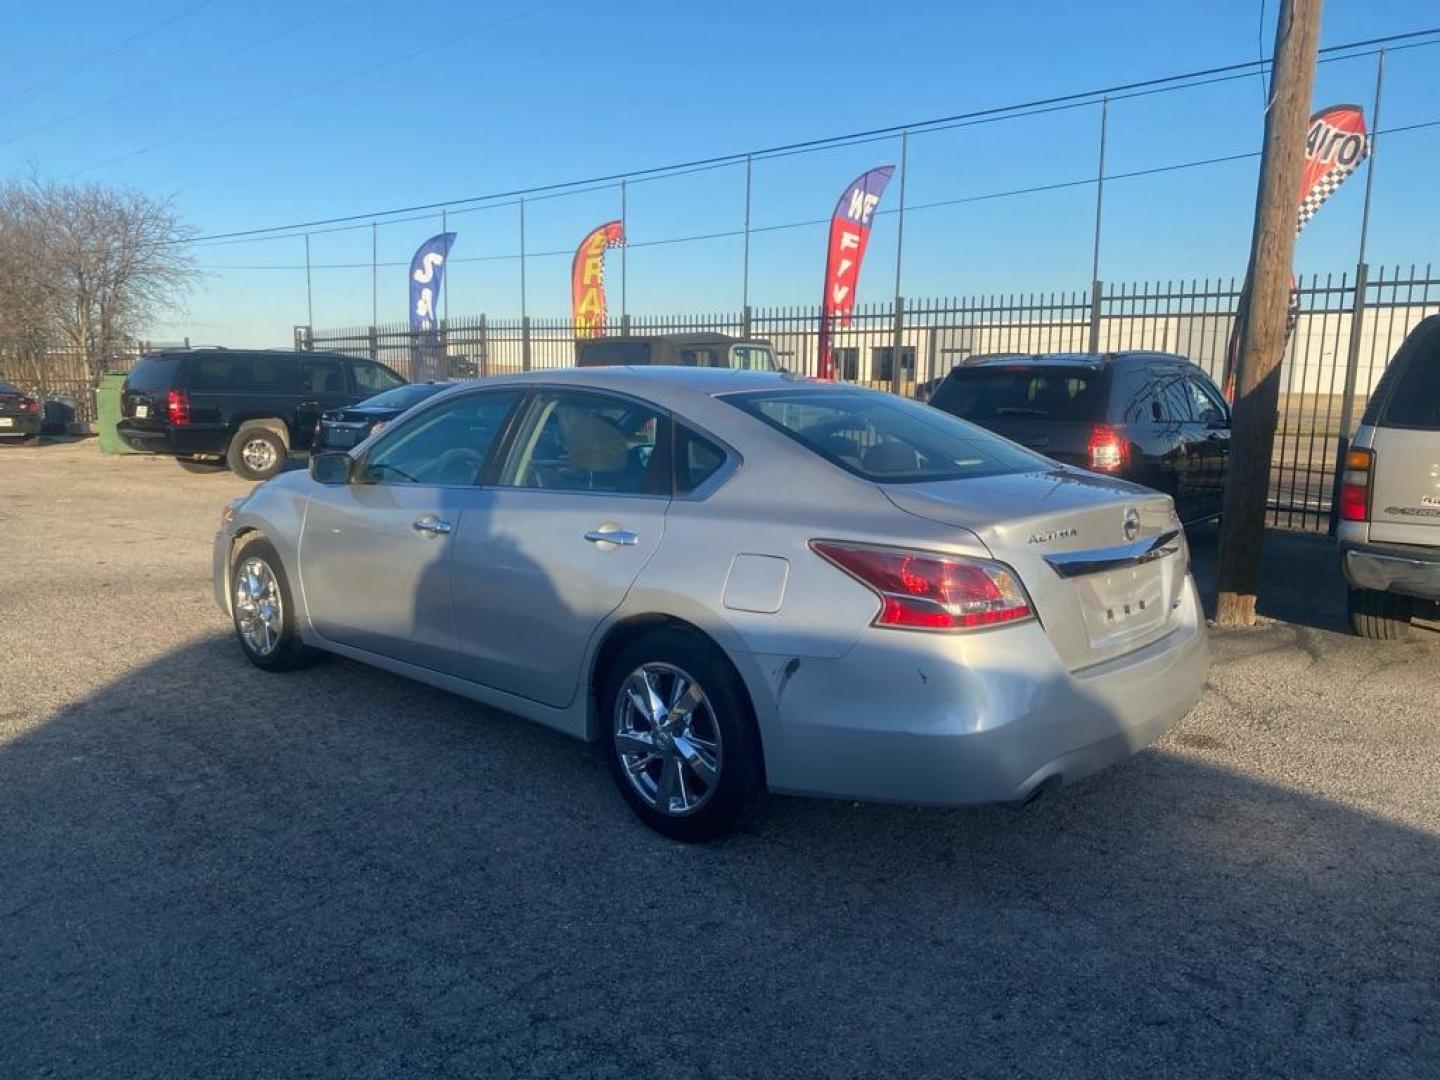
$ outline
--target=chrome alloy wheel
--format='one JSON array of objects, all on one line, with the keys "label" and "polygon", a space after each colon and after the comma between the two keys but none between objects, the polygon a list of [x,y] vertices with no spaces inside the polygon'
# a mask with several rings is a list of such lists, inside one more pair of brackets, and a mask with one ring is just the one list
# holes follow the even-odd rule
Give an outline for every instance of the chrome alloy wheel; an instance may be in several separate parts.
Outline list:
[{"label": "chrome alloy wheel", "polygon": [[260,657],[269,656],[279,644],[283,630],[283,603],[278,582],[271,568],[264,560],[252,557],[245,560],[237,570],[234,589],[234,604],[237,626],[248,648]]},{"label": "chrome alloy wheel", "polygon": [[263,473],[273,469],[277,461],[277,454],[273,444],[268,440],[260,438],[253,438],[244,443],[241,449],[241,457],[248,468],[258,473]]},{"label": "chrome alloy wheel", "polygon": [[707,803],[715,792],[722,767],[721,734],[709,701],[700,685],[682,669],[666,663],[652,662],[635,669],[622,684],[614,710],[616,748],[627,780],[646,803],[665,814],[678,816],[692,813]]}]

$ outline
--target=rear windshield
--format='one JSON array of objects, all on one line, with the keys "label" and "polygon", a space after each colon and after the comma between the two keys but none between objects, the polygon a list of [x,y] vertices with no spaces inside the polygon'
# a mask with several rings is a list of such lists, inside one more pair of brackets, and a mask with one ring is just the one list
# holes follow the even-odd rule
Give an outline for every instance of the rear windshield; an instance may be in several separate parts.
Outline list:
[{"label": "rear windshield", "polygon": [[448,384],[421,384],[404,385],[377,394],[360,402],[355,408],[368,409],[385,409],[404,410],[446,388]]},{"label": "rear windshield", "polygon": [[983,424],[1004,420],[1029,419],[1094,423],[1105,419],[1108,395],[1108,375],[1103,372],[1026,365],[1013,367],[977,367],[955,369],[937,388],[929,403],[954,415]]},{"label": "rear windshield", "polygon": [[127,376],[126,385],[130,390],[145,391],[167,390],[172,384],[180,363],[180,356],[146,356],[139,359]]},{"label": "rear windshield", "polygon": [[1380,425],[1385,426],[1435,431],[1440,429],[1440,327],[1435,327],[1421,345],[1428,344],[1411,353],[1407,363],[1389,396]]},{"label": "rear windshield", "polygon": [[753,415],[840,467],[875,482],[911,482],[955,479],[1054,468],[1054,463],[1024,450],[981,429],[925,405],[884,393],[839,388],[734,394],[722,399]]}]

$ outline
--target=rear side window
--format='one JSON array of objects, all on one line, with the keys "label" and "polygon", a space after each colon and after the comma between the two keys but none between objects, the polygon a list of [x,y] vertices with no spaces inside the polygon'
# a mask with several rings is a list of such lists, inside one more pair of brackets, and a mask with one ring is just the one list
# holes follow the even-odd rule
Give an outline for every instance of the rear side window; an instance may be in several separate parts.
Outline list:
[{"label": "rear side window", "polygon": [[301,393],[326,394],[339,394],[347,392],[343,368],[340,360],[319,359],[302,361],[300,368]]},{"label": "rear side window", "polygon": [[1405,366],[1399,373],[1393,389],[1389,394],[1379,426],[1440,431],[1440,327],[1436,327],[1405,360]]},{"label": "rear side window", "polygon": [[677,425],[675,433],[675,493],[682,496],[698,487],[717,471],[725,461],[725,452],[713,443],[685,427]]},{"label": "rear side window", "polygon": [[583,344],[580,348],[579,366],[644,365],[650,363],[650,344],[646,342],[621,342],[600,340]]},{"label": "rear side window", "polygon": [[1193,420],[1191,392],[1182,373],[1172,368],[1156,368],[1152,370],[1157,381],[1156,392],[1162,413],[1158,419],[1174,422],[1187,422]]},{"label": "rear side window", "polygon": [[1020,367],[977,367],[956,369],[945,379],[929,403],[956,416],[982,424],[1005,420],[1028,419],[1093,423],[1104,420],[1108,395],[1108,376],[1102,372],[1028,366]]},{"label": "rear side window", "polygon": [[877,482],[913,482],[956,479],[1053,468],[1054,464],[947,413],[892,395],[870,391],[833,389],[736,394],[723,399],[775,428],[825,459],[863,478]]},{"label": "rear side window", "polygon": [[192,356],[186,386],[192,392],[239,392],[272,393],[281,390],[279,363],[271,357],[213,356]]},{"label": "rear side window", "polygon": [[127,376],[126,384],[129,389],[139,391],[155,391],[168,389],[173,383],[180,364],[180,356],[147,356],[139,359]]}]

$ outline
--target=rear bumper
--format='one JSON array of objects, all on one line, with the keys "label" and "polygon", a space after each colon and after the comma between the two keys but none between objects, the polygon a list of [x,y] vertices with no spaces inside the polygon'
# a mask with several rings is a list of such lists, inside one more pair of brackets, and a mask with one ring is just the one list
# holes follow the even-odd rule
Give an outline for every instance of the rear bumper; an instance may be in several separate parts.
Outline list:
[{"label": "rear bumper", "polygon": [[1431,549],[1408,545],[1364,544],[1341,544],[1342,571],[1347,581],[1352,587],[1440,601],[1440,548]]},{"label": "rear bumper", "polygon": [[[0,418],[0,438],[17,438],[34,436],[40,434],[43,422],[41,414],[8,414]],[[10,421],[9,425],[3,422]]]},{"label": "rear bumper", "polygon": [[121,439],[133,449],[151,453],[171,455],[216,454],[222,455],[228,450],[229,432],[225,427],[208,425],[166,426],[159,428],[138,426],[134,421],[122,420],[117,425],[117,432]]},{"label": "rear bumper", "polygon": [[775,791],[870,800],[949,805],[1023,801],[1045,783],[1069,783],[1133,755],[1180,721],[1200,699],[1209,669],[1208,641],[1193,581],[1187,581],[1180,624],[1163,638],[1125,656],[1081,671],[1067,671],[1036,622],[959,638],[874,630],[842,659],[826,660],[762,657],[762,669],[773,676],[774,712],[769,726],[762,723],[768,779]]}]

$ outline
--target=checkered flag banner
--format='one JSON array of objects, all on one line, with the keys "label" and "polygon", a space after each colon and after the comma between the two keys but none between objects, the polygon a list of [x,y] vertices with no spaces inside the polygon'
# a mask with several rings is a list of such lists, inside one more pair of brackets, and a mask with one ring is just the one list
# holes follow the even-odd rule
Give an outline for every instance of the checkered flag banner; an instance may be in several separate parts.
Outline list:
[{"label": "checkered flag banner", "polygon": [[1308,131],[1296,227],[1297,235],[1325,202],[1370,154],[1370,139],[1366,132],[1363,113],[1359,105],[1334,105],[1319,111],[1311,117]]}]

